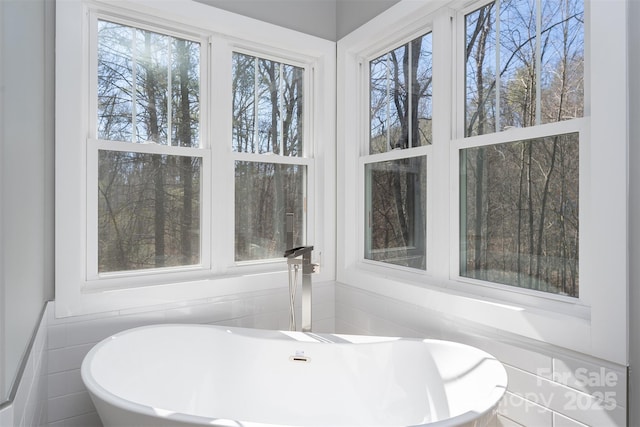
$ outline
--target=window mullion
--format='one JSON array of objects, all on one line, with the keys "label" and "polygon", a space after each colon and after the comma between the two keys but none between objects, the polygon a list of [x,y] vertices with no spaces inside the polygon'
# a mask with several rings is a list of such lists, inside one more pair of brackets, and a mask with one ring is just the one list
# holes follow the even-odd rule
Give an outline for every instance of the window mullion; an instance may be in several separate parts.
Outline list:
[{"label": "window mullion", "polygon": [[391,123],[390,119],[391,109],[391,88],[390,65],[390,53],[387,53],[386,58],[386,75],[385,79],[386,83],[386,99],[385,103],[386,109],[386,115],[385,119],[386,123],[386,144],[387,150],[391,150],[391,137],[390,133]]},{"label": "window mullion", "polygon": [[538,125],[542,124],[541,117],[541,72],[542,74],[541,65],[541,37],[542,15],[542,0],[536,0],[536,31],[535,54],[535,81],[536,93],[535,106],[536,110],[535,115],[535,124]]},{"label": "window mullion", "polygon": [[413,136],[414,132],[412,131],[413,127],[413,116],[412,112],[413,104],[413,60],[412,56],[413,48],[413,41],[407,42],[407,45],[409,70],[406,83],[405,84],[407,88],[408,105],[407,109],[405,113],[407,117],[406,119],[408,128],[407,141],[407,147],[413,147],[414,145]]},{"label": "window mullion", "polygon": [[253,129],[252,142],[253,146],[251,152],[255,151],[259,143],[259,103],[260,99],[259,96],[259,85],[260,81],[259,76],[259,60],[256,56],[254,59],[254,94],[253,92],[254,106],[253,104],[254,110]]},{"label": "window mullion", "polygon": [[496,38],[495,47],[496,51],[495,58],[495,75],[496,83],[495,96],[496,100],[495,123],[495,131],[498,132],[501,130],[501,109],[500,105],[501,97],[501,39],[500,34],[501,28],[501,20],[500,16],[501,8],[501,0],[495,0],[496,8]]},{"label": "window mullion", "polygon": [[278,142],[278,152],[274,153],[283,156],[285,153],[284,147],[283,122],[283,109],[284,75],[283,71],[285,66],[280,62],[278,69],[278,93],[277,100],[278,104],[276,107],[276,113],[278,117],[277,123],[278,127],[278,134],[276,139]]},{"label": "window mullion", "polygon": [[131,84],[132,98],[132,140],[134,143],[137,139],[137,123],[136,119],[137,113],[137,89],[136,85],[137,79],[137,72],[136,37],[136,29],[132,27],[131,29],[132,37],[131,47],[132,51],[132,80]]},{"label": "window mullion", "polygon": [[172,106],[173,95],[172,78],[172,58],[173,52],[172,47],[173,45],[171,41],[168,44],[168,55],[167,78],[167,141],[166,140],[167,145],[171,146],[173,145],[172,132],[172,113],[173,115]]}]

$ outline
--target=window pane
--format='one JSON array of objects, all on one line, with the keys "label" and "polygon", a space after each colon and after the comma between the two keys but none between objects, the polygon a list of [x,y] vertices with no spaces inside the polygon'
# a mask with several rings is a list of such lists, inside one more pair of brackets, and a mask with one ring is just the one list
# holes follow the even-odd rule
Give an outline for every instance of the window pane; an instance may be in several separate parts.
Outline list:
[{"label": "window pane", "polygon": [[500,60],[500,113],[498,130],[502,130],[508,127],[524,127],[536,125],[536,2],[528,0],[510,0],[500,2],[500,31],[499,38]]},{"label": "window pane", "polygon": [[366,229],[365,258],[413,268],[426,270],[426,157],[414,157],[404,159],[367,164],[365,168],[366,180]]},{"label": "window pane", "polygon": [[306,243],[305,213],[306,193],[306,166],[237,161],[235,168],[235,261],[244,261],[264,259],[282,258],[286,247],[286,235],[285,222],[287,213],[294,213],[294,247]]},{"label": "window pane", "polygon": [[542,123],[555,122],[584,116],[584,0],[564,0],[562,1],[545,1],[542,11],[542,33],[545,47],[542,53],[541,106],[541,117]]},{"label": "window pane", "polygon": [[496,106],[495,95],[496,73],[495,65],[496,61],[495,8],[495,3],[491,3],[466,16],[465,24],[466,32],[466,51],[465,55],[466,67],[465,89],[466,94],[465,113],[465,136],[495,132],[495,114]]},{"label": "window pane", "polygon": [[106,21],[98,20],[98,97],[97,101],[98,121],[97,138],[105,140],[146,142],[197,147],[199,139],[199,77],[200,47],[198,43]]},{"label": "window pane", "polygon": [[370,69],[370,154],[385,152],[392,149],[416,147],[431,143],[432,97],[432,38],[430,33],[414,40],[371,61],[369,65]]},{"label": "window pane", "polygon": [[237,152],[272,153],[288,156],[303,156],[303,110],[304,98],[303,94],[304,72],[303,68],[238,53],[233,53],[233,150]]},{"label": "window pane", "polygon": [[578,133],[555,136],[467,149],[461,151],[461,221],[460,225],[461,247],[460,275],[467,277],[553,293],[577,297],[579,290],[578,272],[579,210],[578,190],[579,169],[579,154]]},{"label": "window pane", "polygon": [[201,158],[99,150],[98,233],[99,241],[98,260],[98,272],[108,272],[191,265],[200,264],[200,180]]},{"label": "window pane", "polygon": [[509,127],[524,127],[582,117],[584,106],[584,0],[504,0],[489,4],[467,15],[465,20],[466,42],[466,71],[465,136],[479,135],[505,129]]}]

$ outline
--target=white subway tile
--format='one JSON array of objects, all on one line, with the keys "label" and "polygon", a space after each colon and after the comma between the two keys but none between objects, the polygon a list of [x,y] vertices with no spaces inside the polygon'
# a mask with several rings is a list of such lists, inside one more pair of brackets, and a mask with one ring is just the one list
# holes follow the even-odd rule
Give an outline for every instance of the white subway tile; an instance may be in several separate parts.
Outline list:
[{"label": "white subway tile", "polygon": [[71,370],[78,369],[87,353],[95,344],[86,344],[83,345],[51,350],[48,353],[49,373],[56,373]]},{"label": "white subway tile", "polygon": [[48,388],[47,397],[50,398],[60,397],[69,394],[86,391],[86,387],[82,381],[80,368],[52,374],[48,375]]},{"label": "white subway tile", "polygon": [[605,402],[599,400],[588,394],[580,392],[566,386],[512,367],[506,366],[509,377],[509,391],[538,402],[546,407],[567,417],[589,425],[599,425],[612,427],[626,425],[626,411],[624,407],[617,405],[617,396]]},{"label": "white subway tile", "polygon": [[319,333],[335,333],[336,329],[335,322],[333,318],[327,318],[319,320],[313,320],[313,331]]},{"label": "white subway tile", "polygon": [[48,427],[104,427],[97,413],[95,411],[90,413],[81,415],[64,419],[59,421],[48,424]]},{"label": "white subway tile", "polygon": [[62,324],[54,325],[48,327],[48,348],[51,349],[62,348],[68,345],[67,340],[67,323]]},{"label": "white subway tile", "polygon": [[554,422],[553,426],[556,427],[588,427],[587,425],[579,422],[557,413],[553,413],[554,418]]},{"label": "white subway tile", "polygon": [[528,399],[510,392],[507,392],[500,404],[498,412],[501,415],[524,426],[549,427],[553,426],[553,421],[552,412],[543,405],[543,402],[540,402],[538,396],[531,395],[527,395]]},{"label": "white subway tile", "polygon": [[514,421],[502,416],[503,415],[498,414],[497,419],[497,424],[496,422],[497,427],[525,427],[520,424]]},{"label": "white subway tile", "polygon": [[88,392],[82,392],[49,399],[48,403],[48,422],[50,423],[66,419],[93,412],[95,412],[95,408],[89,396]]},{"label": "white subway tile", "polygon": [[[553,380],[560,383],[592,395],[603,400],[616,396],[625,396],[627,388],[627,378],[626,371],[621,367],[607,367],[588,361],[578,359],[563,355],[554,358],[553,365]],[[626,406],[626,401],[618,401],[618,406]]]}]

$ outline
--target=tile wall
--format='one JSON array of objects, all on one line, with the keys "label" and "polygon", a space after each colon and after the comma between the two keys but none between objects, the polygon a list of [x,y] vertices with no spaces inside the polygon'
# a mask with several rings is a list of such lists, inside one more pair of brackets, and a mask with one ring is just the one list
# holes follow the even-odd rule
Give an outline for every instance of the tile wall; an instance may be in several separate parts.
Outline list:
[{"label": "tile wall", "polygon": [[[193,323],[286,330],[289,326],[288,291],[284,289],[239,294],[175,305],[123,311],[101,315],[54,319],[53,310],[49,310],[48,329],[48,415],[47,420],[49,427],[101,427],[101,423],[80,377],[80,366],[85,355],[96,343],[117,332],[134,327],[158,323]],[[313,328],[319,332],[332,332],[334,328],[334,285],[330,284],[314,284],[313,303]]]},{"label": "tile wall", "polygon": [[28,352],[26,361],[20,370],[20,380],[17,384],[17,389],[12,390],[10,403],[6,403],[0,407],[0,427],[33,427],[47,425],[47,388],[48,360],[47,356],[48,342],[48,336],[47,325],[48,319],[45,308],[45,312],[32,338],[32,342]]},{"label": "tile wall", "polygon": [[[13,402],[0,408],[0,427],[32,427],[39,426],[62,427],[103,427],[80,377],[80,366],[85,355],[96,343],[117,332],[134,327],[159,323],[195,323],[273,329],[289,329],[288,293],[286,289],[268,291],[252,292],[179,304],[61,319],[56,319],[54,315],[54,302],[48,303],[31,350],[28,363]],[[313,328],[319,332],[332,332],[334,328],[334,283],[314,284],[313,305]],[[301,319],[299,311],[296,318]]]},{"label": "tile wall", "polygon": [[493,354],[505,365],[509,379],[508,391],[499,408],[499,425],[507,427],[533,426],[537,427],[622,426],[627,424],[627,368],[542,343],[503,334],[496,330],[481,329],[472,324],[464,324],[423,308],[368,292],[347,285],[337,284],[335,291],[336,300],[335,315],[336,332],[341,333],[420,337],[452,340],[469,344]]},{"label": "tile wall", "polygon": [[[626,368],[545,344],[502,334],[497,331],[482,330],[471,324],[461,324],[434,312],[345,285],[328,283],[314,285],[314,330],[320,332],[440,338],[468,343],[491,353],[504,363],[509,376],[509,389],[500,407],[498,423],[503,427],[535,426],[539,427],[626,426],[627,379]],[[143,310],[130,310],[99,315],[60,319],[54,317],[54,303],[49,303],[35,337],[13,404],[0,407],[0,427],[33,426],[68,427],[102,427],[80,376],[80,365],[85,355],[95,343],[121,330],[154,323],[202,323],[274,329],[288,329],[288,295],[285,289],[241,294]]]}]

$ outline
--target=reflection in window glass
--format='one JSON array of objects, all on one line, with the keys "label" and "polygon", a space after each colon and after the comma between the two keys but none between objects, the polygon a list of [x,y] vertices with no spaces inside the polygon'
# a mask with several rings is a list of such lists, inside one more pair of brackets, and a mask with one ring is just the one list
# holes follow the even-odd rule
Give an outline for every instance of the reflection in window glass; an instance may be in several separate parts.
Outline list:
[{"label": "reflection in window glass", "polygon": [[98,124],[97,135],[98,139],[131,142],[152,142],[168,145],[194,147],[199,146],[199,90],[200,44],[190,41],[106,21],[98,20]]},{"label": "reflection in window glass", "polygon": [[370,62],[370,154],[385,152],[394,149],[403,149],[431,144],[432,132],[432,37],[430,32],[375,59]]},{"label": "reflection in window glass", "polygon": [[366,224],[365,259],[426,270],[426,157],[412,157],[403,159],[367,164],[365,168],[366,184]]},{"label": "reflection in window glass", "polygon": [[98,255],[98,272],[106,272],[192,265],[200,263],[200,217],[201,159],[193,157],[99,150],[98,233],[99,242]]},{"label": "reflection in window glass", "polygon": [[[489,4],[467,15],[465,19],[465,58],[466,68],[465,136],[481,135],[514,127],[525,127],[571,119],[583,116],[584,95],[584,0],[501,0]],[[536,22],[541,22],[539,29]]]},{"label": "reflection in window glass", "polygon": [[287,156],[303,156],[303,93],[304,69],[299,67],[238,53],[233,53],[233,150],[237,152],[272,153]]},{"label": "reflection in window glass", "polygon": [[579,292],[578,268],[579,220],[578,186],[579,170],[578,133],[568,134],[466,149],[461,151],[460,204],[460,233],[461,239],[460,272],[462,276],[547,292],[577,297]]},{"label": "reflection in window glass", "polygon": [[306,180],[307,166],[241,161],[237,161],[235,168],[235,261],[282,258],[286,247],[286,232],[285,225],[287,213],[294,213],[294,246],[300,246],[305,242]]}]

